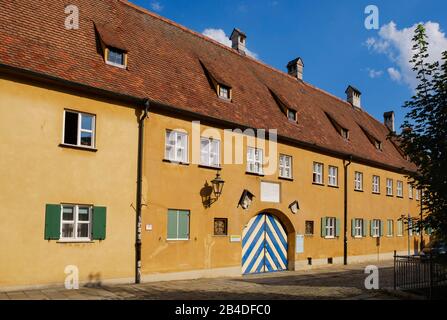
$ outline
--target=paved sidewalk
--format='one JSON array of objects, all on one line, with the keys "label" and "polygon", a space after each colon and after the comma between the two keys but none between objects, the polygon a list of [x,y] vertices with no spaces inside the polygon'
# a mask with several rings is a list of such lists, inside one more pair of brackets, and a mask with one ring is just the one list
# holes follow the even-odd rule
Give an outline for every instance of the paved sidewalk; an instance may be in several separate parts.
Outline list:
[{"label": "paved sidewalk", "polygon": [[[247,299],[266,300],[285,299],[289,300],[298,299],[354,299],[359,300],[382,299],[392,300],[412,297],[397,296],[392,290],[365,290],[364,281],[367,276],[364,272],[366,264],[357,264],[347,266],[327,266],[304,271],[297,271],[245,276],[237,278],[228,278],[206,279],[149,283],[137,285],[114,285],[91,288],[84,287],[77,290],[53,289],[47,289],[0,293],[0,299],[64,300],[83,299],[92,300],[151,299],[180,300],[243,300]],[[380,288],[391,288],[393,284],[393,268],[392,261],[378,263]]]}]

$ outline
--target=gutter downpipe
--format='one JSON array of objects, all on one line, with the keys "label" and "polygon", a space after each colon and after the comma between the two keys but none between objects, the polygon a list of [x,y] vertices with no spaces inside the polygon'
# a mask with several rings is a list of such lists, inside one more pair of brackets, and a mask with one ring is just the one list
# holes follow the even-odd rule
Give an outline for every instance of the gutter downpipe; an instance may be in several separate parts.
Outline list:
[{"label": "gutter downpipe", "polygon": [[136,213],[136,231],[135,254],[135,283],[137,284],[141,283],[141,251],[142,243],[141,239],[142,233],[142,192],[143,158],[144,152],[143,148],[144,136],[144,125],[146,118],[147,120],[150,104],[150,100],[145,98],[144,103],[144,108],[142,117],[139,120],[138,145],[137,175]]},{"label": "gutter downpipe", "polygon": [[348,239],[347,235],[348,229],[347,224],[348,226],[348,168],[352,162],[352,155],[350,155],[347,160],[348,160],[348,164],[344,163],[344,222],[343,239],[344,243],[343,254],[343,259],[344,265],[348,265]]}]

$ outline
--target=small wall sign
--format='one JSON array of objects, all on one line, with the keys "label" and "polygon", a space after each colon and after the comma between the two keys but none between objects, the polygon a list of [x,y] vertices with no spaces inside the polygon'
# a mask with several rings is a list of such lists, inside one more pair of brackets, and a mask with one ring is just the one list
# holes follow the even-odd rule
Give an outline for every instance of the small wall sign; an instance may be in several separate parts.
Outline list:
[{"label": "small wall sign", "polygon": [[148,224],[145,226],[145,230],[148,231],[152,231],[153,229],[153,225],[152,224]]},{"label": "small wall sign", "polygon": [[241,236],[239,235],[230,235],[230,242],[241,242]]},{"label": "small wall sign", "polygon": [[296,253],[304,253],[304,235],[297,234],[296,237]]}]

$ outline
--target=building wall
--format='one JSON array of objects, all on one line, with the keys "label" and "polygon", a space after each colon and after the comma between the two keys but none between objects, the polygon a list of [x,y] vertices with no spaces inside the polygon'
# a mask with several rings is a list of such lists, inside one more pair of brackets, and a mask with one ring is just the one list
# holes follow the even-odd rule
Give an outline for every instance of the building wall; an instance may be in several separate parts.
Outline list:
[{"label": "building wall", "polygon": [[[143,209],[143,243],[142,252],[143,274],[150,280],[154,274],[209,269],[230,268],[234,271],[241,267],[241,242],[230,242],[230,235],[242,235],[242,230],[252,217],[262,212],[267,211],[277,215],[286,226],[289,234],[289,268],[294,269],[294,263],[303,263],[310,256],[313,260],[326,259],[332,256],[335,260],[343,255],[343,227],[339,238],[325,239],[320,236],[320,218],[326,216],[336,217],[343,221],[343,160],[279,143],[277,152],[293,156],[293,181],[278,179],[278,173],[262,177],[246,174],[246,164],[245,159],[246,145],[244,145],[243,164],[222,164],[221,175],[225,182],[222,196],[209,209],[202,205],[201,189],[215,177],[216,170],[201,167],[192,163],[188,165],[171,163],[163,161],[164,157],[166,129],[182,129],[189,133],[189,161],[192,156],[192,132],[191,119],[174,118],[158,113],[151,113],[146,126],[144,173],[145,178],[144,197],[147,205]],[[403,237],[396,237],[396,221],[403,214],[418,217],[418,201],[408,199],[408,189],[406,179],[403,175],[355,163],[349,165],[348,188],[349,196],[348,241],[348,253],[351,261],[356,261],[355,256],[371,255],[408,250],[408,237],[405,231]],[[386,225],[378,247],[375,238],[368,236],[357,240],[351,237],[351,218],[381,219],[385,224],[387,219],[394,219],[394,237],[386,237]],[[167,241],[167,209],[179,209],[190,210],[190,239],[186,241]],[[281,186],[281,203],[268,203],[260,201],[260,181],[280,182]],[[396,179],[404,181],[404,195],[403,199],[385,196],[385,177],[394,178],[394,195],[396,191]],[[295,234],[304,234],[305,220],[314,220],[314,235],[304,237],[304,253],[295,254]],[[324,186],[312,184],[312,166],[314,161],[324,163]],[[213,236],[213,218],[228,218],[228,236]],[[256,196],[248,211],[236,206],[244,189],[251,191]],[[339,187],[335,188],[327,186],[328,165],[338,166]],[[364,192],[354,192],[354,171],[361,171],[364,175]],[[372,174],[381,175],[381,195],[371,194]],[[299,213],[293,215],[288,207],[293,200],[298,200],[300,205]],[[221,162],[223,158],[224,142],[221,142]],[[201,131],[212,128],[201,124]],[[152,230],[146,230],[146,225],[152,225]],[[224,130],[218,129],[222,137]],[[265,155],[269,155],[267,147]],[[412,236],[411,242],[417,238]]]},{"label": "building wall", "polygon": [[[65,277],[64,270],[67,265],[77,265],[81,282],[96,282],[111,279],[133,279],[134,273],[135,212],[131,205],[135,203],[138,126],[135,109],[122,105],[61,91],[32,82],[25,82],[1,75],[0,82],[0,269],[0,287],[47,284],[63,285]],[[60,203],[92,204],[107,207],[106,240],[89,243],[64,243],[44,240],[45,205]],[[97,142],[97,152],[58,147],[62,141],[63,115],[64,108],[96,114]]]},{"label": "building wall", "polygon": [[[135,206],[138,123],[139,113],[132,106],[128,106],[9,77],[3,75],[0,79],[0,218],[0,288],[46,284],[62,285],[66,276],[64,269],[68,264],[79,267],[80,282],[116,281],[132,281],[134,276]],[[294,269],[297,263],[305,263],[309,256],[315,261],[323,261],[332,256],[336,261],[343,253],[343,238],[325,239],[320,236],[320,219],[324,216],[333,216],[343,221],[343,160],[279,143],[277,152],[293,156],[293,181],[278,179],[277,173],[263,177],[246,174],[246,143],[242,154],[243,164],[223,164],[221,172],[222,178],[226,181],[222,196],[209,208],[203,207],[201,189],[215,177],[217,170],[200,167],[196,164],[180,165],[163,161],[165,145],[165,129],[182,128],[189,133],[189,157],[191,161],[191,119],[178,118],[152,112],[146,122],[144,149],[143,239],[142,254],[143,275],[153,279],[164,279],[168,273],[208,270],[214,275],[226,275],[226,267],[240,274],[241,258],[241,242],[230,242],[230,235],[242,235],[242,230],[252,217],[262,212],[269,212],[277,216],[286,227],[289,238],[289,269]],[[375,238],[352,239],[351,234],[350,219],[354,217],[387,219],[392,218],[395,222],[403,213],[418,217],[418,201],[409,199],[405,176],[354,163],[349,168],[349,200],[348,243],[350,259],[361,256],[408,250],[408,236],[382,237],[378,248]],[[105,240],[88,243],[66,243],[44,240],[45,205],[61,203],[91,204],[107,207],[107,235]],[[96,114],[96,152],[59,147],[62,137],[64,108]],[[186,241],[167,241],[167,209],[185,209],[191,212],[190,239]],[[260,181],[280,182],[281,186],[281,203],[260,202]],[[404,181],[404,198],[385,197],[385,177],[394,178],[394,193],[397,179]],[[295,254],[295,234],[303,234],[306,220],[314,220],[314,235],[304,237],[304,253]],[[324,186],[312,185],[312,165],[314,161],[324,163]],[[228,218],[228,236],[213,236],[213,218]],[[247,211],[237,206],[243,189],[249,189],[256,197]],[[327,187],[328,164],[339,168],[339,188]],[[353,192],[353,174],[355,170],[364,172],[364,192]],[[381,195],[371,195],[371,174],[381,175]],[[300,211],[293,215],[287,207],[294,200],[299,200]],[[413,248],[416,238],[412,236],[410,243]],[[264,155],[269,156],[268,143]],[[152,225],[152,230],[146,230],[146,225]],[[213,128],[202,125],[202,130]],[[224,146],[222,141],[221,158]]]}]

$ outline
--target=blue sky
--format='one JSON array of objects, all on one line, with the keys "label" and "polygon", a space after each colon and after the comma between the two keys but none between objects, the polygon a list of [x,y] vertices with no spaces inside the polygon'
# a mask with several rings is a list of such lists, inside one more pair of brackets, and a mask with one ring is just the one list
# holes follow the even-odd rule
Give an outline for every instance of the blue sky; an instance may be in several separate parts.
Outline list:
[{"label": "blue sky", "polygon": [[[130,0],[133,2],[198,32],[202,33],[209,28],[208,34],[222,36],[224,32],[228,37],[235,26],[247,33],[247,46],[250,51],[257,55],[258,59],[280,70],[285,70],[286,63],[299,55],[305,62],[304,80],[341,98],[345,98],[344,92],[348,84],[352,84],[362,92],[362,104],[365,110],[381,121],[385,111],[394,110],[396,114],[396,126],[400,126],[406,111],[402,108],[403,102],[411,97],[415,81],[408,62],[410,44],[408,40],[412,34],[412,27],[419,22],[426,24],[432,45],[432,57],[437,58],[443,50],[447,50],[447,37],[444,33],[447,28],[447,0],[402,0],[384,1],[342,0],[338,1],[320,0],[303,1],[291,0],[230,0],[226,1],[156,0]],[[376,5],[379,11],[379,30],[367,30],[363,24],[367,16],[364,9],[371,4]]]}]

